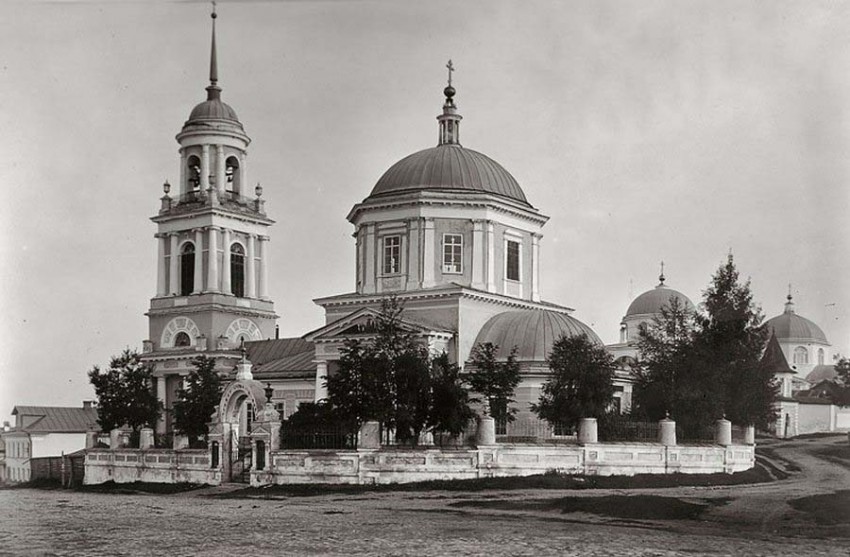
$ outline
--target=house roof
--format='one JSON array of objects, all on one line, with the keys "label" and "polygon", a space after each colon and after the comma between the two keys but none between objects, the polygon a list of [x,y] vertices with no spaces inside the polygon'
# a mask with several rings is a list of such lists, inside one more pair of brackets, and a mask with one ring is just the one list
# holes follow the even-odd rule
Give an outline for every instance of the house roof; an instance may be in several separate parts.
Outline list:
[{"label": "house roof", "polygon": [[249,359],[253,365],[252,371],[258,380],[277,378],[284,378],[295,379],[302,378],[306,379],[315,377],[316,367],[313,361],[315,357],[315,349],[313,343],[300,338],[287,338],[261,341],[247,342],[245,344]]},{"label": "house roof", "polygon": [[12,410],[12,415],[33,418],[31,422],[17,429],[28,433],[81,433],[89,431],[97,431],[101,428],[97,423],[97,410],[93,408],[68,407],[21,406],[17,406]]}]

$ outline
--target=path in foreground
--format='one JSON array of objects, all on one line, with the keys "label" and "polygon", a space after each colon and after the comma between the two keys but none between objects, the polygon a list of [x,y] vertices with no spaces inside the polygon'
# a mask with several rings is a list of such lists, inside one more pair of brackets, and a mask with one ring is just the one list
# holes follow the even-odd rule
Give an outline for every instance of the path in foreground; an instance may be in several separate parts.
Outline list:
[{"label": "path in foreground", "polygon": [[[723,488],[680,488],[660,490],[529,491],[468,493],[414,492],[279,498],[272,500],[211,498],[197,495],[128,495],[29,490],[0,490],[0,555],[319,555],[654,555],[847,555],[850,544],[850,524],[818,524],[813,516],[790,507],[787,500],[833,492],[850,487],[850,469],[826,462],[815,454],[823,447],[846,442],[846,437],[776,444],[777,454],[798,464],[802,470],[784,481],[760,485]],[[633,497],[660,495],[689,503],[715,502],[693,520],[619,519],[603,515],[540,510],[564,497],[601,497],[615,494]],[[542,506],[528,503],[540,499]]]}]

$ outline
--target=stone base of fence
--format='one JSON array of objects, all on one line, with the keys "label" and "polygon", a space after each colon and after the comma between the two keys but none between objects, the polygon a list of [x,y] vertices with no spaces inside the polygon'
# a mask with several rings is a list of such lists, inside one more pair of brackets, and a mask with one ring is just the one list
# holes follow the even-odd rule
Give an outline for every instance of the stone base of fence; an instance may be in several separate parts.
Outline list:
[{"label": "stone base of fence", "polygon": [[161,449],[118,449],[114,450],[104,449],[90,449],[86,451],[84,484],[96,484],[112,481],[116,483],[148,482],[153,483],[189,483],[217,485],[221,483],[221,470],[211,468],[210,454],[208,450],[189,449],[183,450]]},{"label": "stone base of fence", "polygon": [[343,451],[272,451],[270,466],[265,470],[251,473],[251,485],[310,483],[350,484],[380,484],[490,477],[529,476],[553,471],[573,475],[620,475],[685,473],[689,474],[730,473],[747,470],[754,466],[754,447],[750,445],[665,446],[654,443],[600,443],[575,446],[497,445],[455,450],[423,449],[416,450],[386,449]]}]

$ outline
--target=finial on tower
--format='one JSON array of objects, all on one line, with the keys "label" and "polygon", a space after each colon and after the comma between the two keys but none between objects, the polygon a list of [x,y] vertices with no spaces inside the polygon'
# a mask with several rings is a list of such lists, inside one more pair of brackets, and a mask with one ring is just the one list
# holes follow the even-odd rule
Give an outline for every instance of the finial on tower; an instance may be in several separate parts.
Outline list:
[{"label": "finial on tower", "polygon": [[218,79],[217,66],[216,32],[215,21],[217,17],[216,8],[216,2],[213,0],[211,16],[212,22],[211,48],[210,65],[210,84],[206,89],[208,93],[208,100],[219,100],[221,89],[217,84]]},{"label": "finial on tower", "polygon": [[444,89],[445,101],[443,107],[443,113],[437,118],[440,123],[439,145],[451,144],[460,145],[459,140],[459,123],[462,118],[456,111],[456,106],[453,99],[456,91],[452,84],[452,73],[456,71],[451,58],[446,65],[448,72],[448,86]]},{"label": "finial on tower", "polygon": [[789,283],[788,288],[788,293],[786,297],[785,309],[784,312],[787,313],[795,313],[795,306],[793,302],[792,289],[792,285],[793,284]]},{"label": "finial on tower", "polygon": [[660,280],[659,286],[663,286],[666,278],[665,279],[664,269],[665,263],[664,265],[663,259],[660,264],[660,269],[661,267],[659,278],[659,282]]}]

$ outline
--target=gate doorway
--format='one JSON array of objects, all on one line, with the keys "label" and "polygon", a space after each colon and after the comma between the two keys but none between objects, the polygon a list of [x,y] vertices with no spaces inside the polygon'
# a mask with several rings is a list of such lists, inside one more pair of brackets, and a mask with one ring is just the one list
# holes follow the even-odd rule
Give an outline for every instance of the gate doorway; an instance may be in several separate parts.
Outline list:
[{"label": "gate doorway", "polygon": [[250,483],[250,473],[252,465],[252,446],[250,437],[239,437],[236,450],[232,452],[233,459],[231,462],[231,475],[230,482],[246,483]]}]

